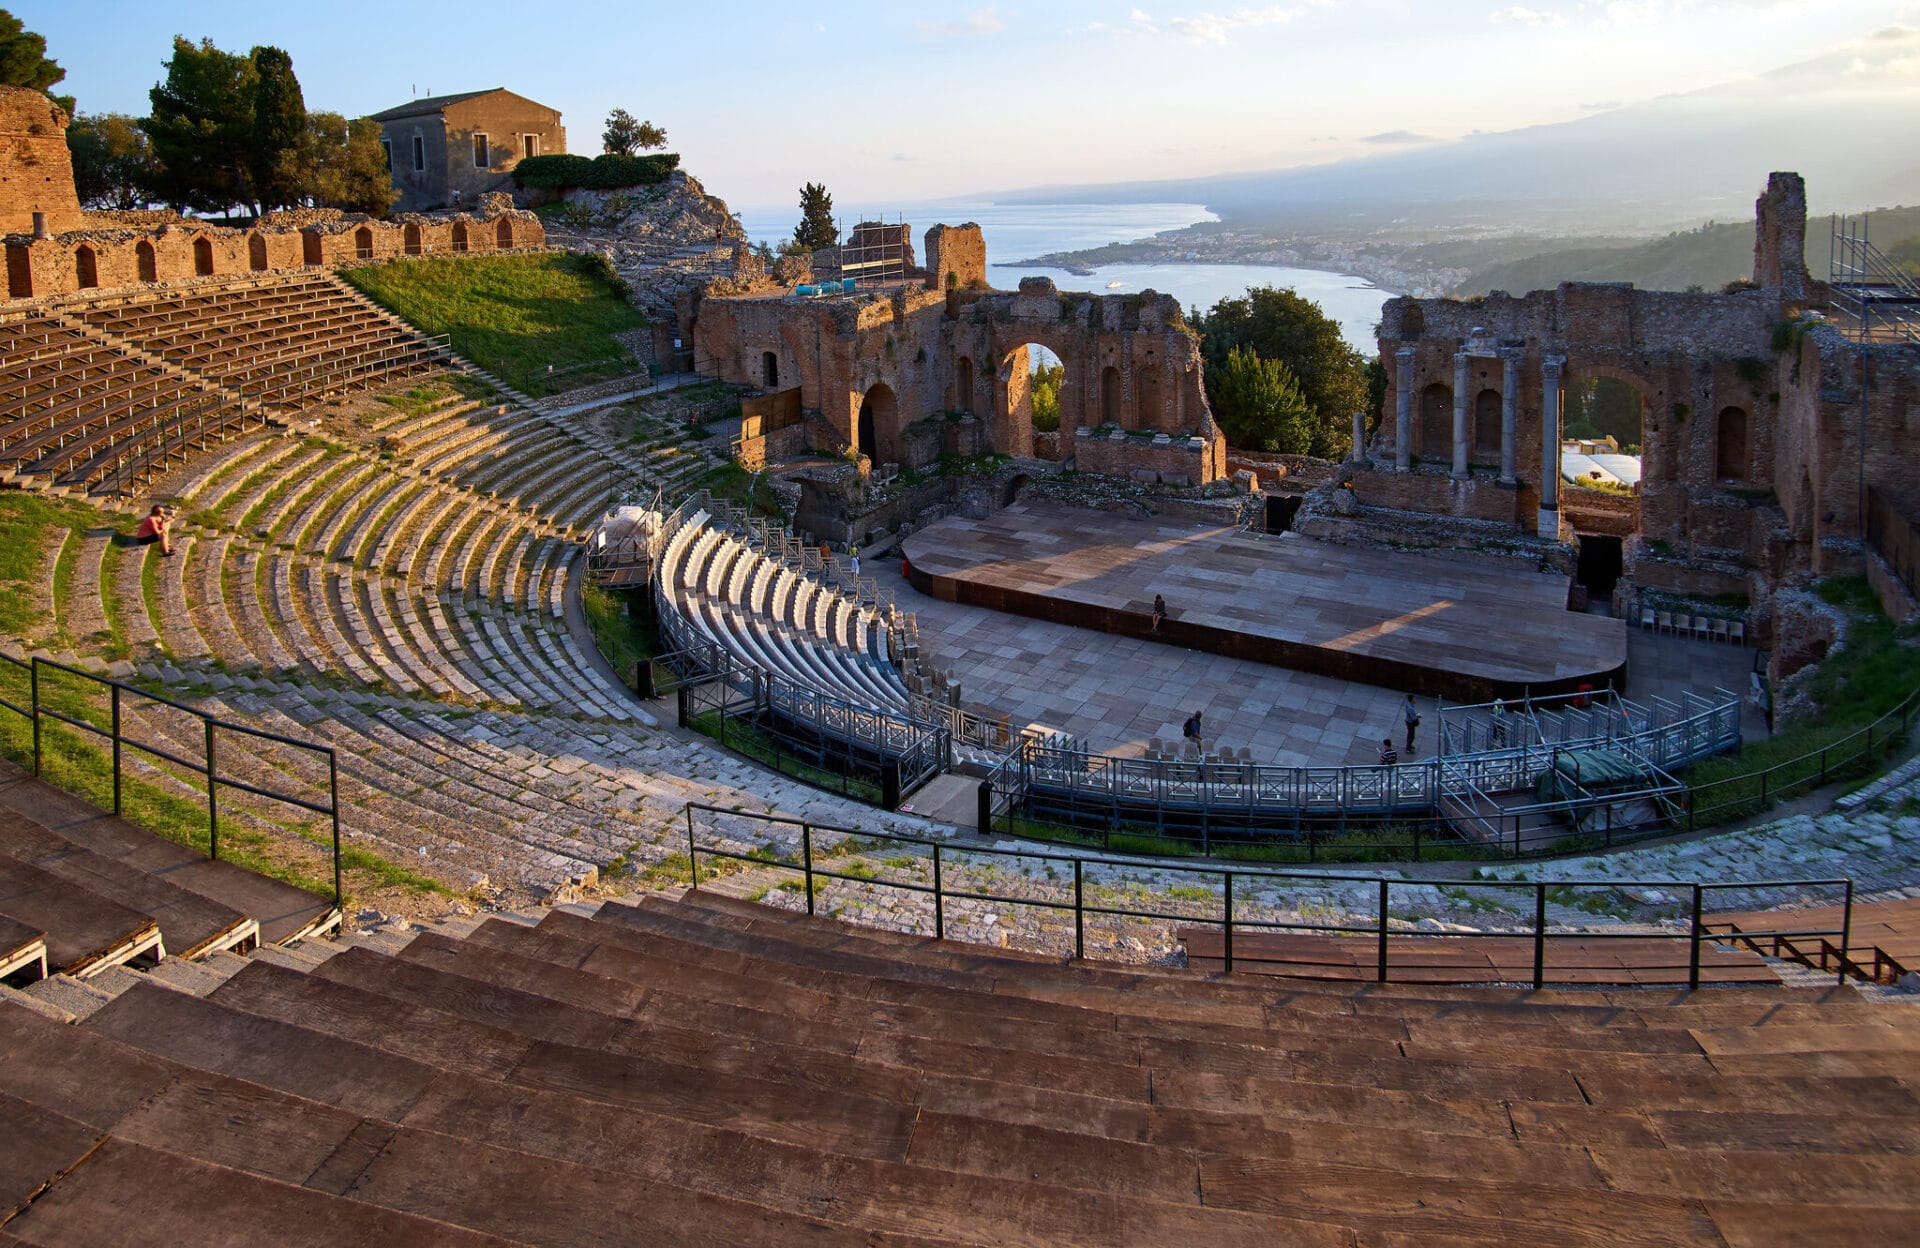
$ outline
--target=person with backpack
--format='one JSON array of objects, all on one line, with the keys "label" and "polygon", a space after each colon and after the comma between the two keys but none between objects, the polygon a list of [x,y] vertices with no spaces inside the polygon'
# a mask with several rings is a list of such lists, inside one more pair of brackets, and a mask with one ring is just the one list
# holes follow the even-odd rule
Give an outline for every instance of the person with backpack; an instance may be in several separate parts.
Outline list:
[{"label": "person with backpack", "polygon": [[1196,710],[1185,722],[1183,726],[1183,736],[1200,744],[1201,748],[1204,749],[1202,718],[1202,711]]},{"label": "person with backpack", "polygon": [[1407,755],[1411,758],[1416,752],[1415,745],[1416,731],[1421,721],[1421,717],[1416,706],[1414,696],[1410,694],[1405,697],[1403,712],[1406,733],[1405,748]]}]

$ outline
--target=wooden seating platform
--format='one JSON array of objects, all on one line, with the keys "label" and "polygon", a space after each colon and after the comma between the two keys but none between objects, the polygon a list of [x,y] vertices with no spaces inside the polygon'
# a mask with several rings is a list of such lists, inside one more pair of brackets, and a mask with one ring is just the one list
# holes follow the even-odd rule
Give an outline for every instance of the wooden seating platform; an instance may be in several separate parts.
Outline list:
[{"label": "wooden seating platform", "polygon": [[[1531,935],[1491,935],[1427,934],[1390,931],[1387,941],[1389,976],[1392,981],[1449,984],[1532,983],[1536,943]],[[1549,933],[1542,950],[1544,980],[1555,984],[1660,985],[1689,983],[1692,971],[1690,941],[1672,938]],[[1236,930],[1233,945],[1233,970],[1253,974],[1358,981],[1378,980],[1380,950],[1378,937]],[[1702,941],[1699,972],[1702,984],[1776,984],[1779,978],[1756,952]],[[1217,928],[1189,928],[1177,931],[1192,968],[1211,972],[1221,970],[1225,962],[1224,934]]]},{"label": "wooden seating platform", "polygon": [[1739,944],[1769,956],[1791,958],[1815,969],[1839,971],[1844,968],[1849,974],[1889,985],[1920,971],[1920,898],[1855,904],[1844,951],[1839,937],[1810,934],[1817,932],[1838,932],[1842,925],[1842,908],[1829,906],[1765,912],[1713,914],[1706,920],[1710,930],[1736,937]]},{"label": "wooden seating platform", "polygon": [[1920,1210],[1920,1026],[1843,990],[1728,988],[1692,993],[1533,993],[1414,984],[1361,986],[1060,961],[849,927],[703,892],[448,931],[244,969],[203,997],[140,981],[75,1027],[0,1002],[0,1232],[31,1244],[329,1242],[776,1244],[1205,1244],[1424,1246],[1900,1242]]},{"label": "wooden seating platform", "polygon": [[[25,776],[9,764],[0,764],[0,946],[13,946],[9,936],[30,928],[44,940],[44,972],[86,977],[135,960],[155,962],[167,957],[199,958],[218,950],[240,950],[298,939],[338,922],[338,913],[328,901],[306,891],[205,856],[89,806],[85,802]],[[0,968],[15,961],[10,949],[0,949]]]}]

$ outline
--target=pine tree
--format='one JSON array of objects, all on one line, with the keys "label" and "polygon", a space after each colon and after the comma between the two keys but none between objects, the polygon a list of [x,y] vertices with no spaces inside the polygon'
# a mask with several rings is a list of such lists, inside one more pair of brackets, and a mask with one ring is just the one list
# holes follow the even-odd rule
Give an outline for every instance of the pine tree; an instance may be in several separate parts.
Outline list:
[{"label": "pine tree", "polygon": [[806,183],[800,191],[800,205],[803,219],[794,231],[795,247],[805,252],[837,246],[838,233],[833,221],[831,197],[823,185]]},{"label": "pine tree", "polygon": [[197,45],[177,36],[164,80],[150,91],[151,114],[140,123],[150,139],[159,168],[157,194],[171,204],[207,212],[224,212],[237,203],[255,203],[249,168],[253,139],[254,64],[250,57],[223,52],[206,39]]},{"label": "pine tree", "polygon": [[43,36],[25,30],[21,21],[0,8],[0,83],[45,92],[71,117],[75,106],[73,96],[52,96],[48,89],[65,78],[65,70],[46,56],[46,43]]},{"label": "pine tree", "polygon": [[609,114],[603,134],[603,145],[607,154],[634,156],[638,151],[664,147],[667,141],[666,132],[649,122],[639,121],[623,108],[616,108]]}]

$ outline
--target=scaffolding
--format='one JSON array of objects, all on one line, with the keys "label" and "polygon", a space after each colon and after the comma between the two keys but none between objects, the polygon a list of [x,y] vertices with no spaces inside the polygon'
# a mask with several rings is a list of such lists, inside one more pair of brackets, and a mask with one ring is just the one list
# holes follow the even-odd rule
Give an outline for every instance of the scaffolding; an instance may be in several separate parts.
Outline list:
[{"label": "scaffolding", "polygon": [[1901,342],[1920,344],[1920,283],[1871,243],[1867,216],[1847,217],[1831,217],[1831,249],[1828,281],[1833,308],[1845,319],[1852,336],[1860,343]]},{"label": "scaffolding", "polygon": [[911,227],[902,219],[894,223],[879,221],[862,221],[852,227],[840,249],[840,279],[855,281],[857,290],[901,285],[907,283],[912,260]]}]

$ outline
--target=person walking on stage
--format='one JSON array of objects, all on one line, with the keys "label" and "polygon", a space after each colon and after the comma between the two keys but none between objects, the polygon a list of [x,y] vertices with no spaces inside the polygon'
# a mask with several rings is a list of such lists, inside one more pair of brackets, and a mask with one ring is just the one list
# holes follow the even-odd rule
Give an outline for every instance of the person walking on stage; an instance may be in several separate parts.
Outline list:
[{"label": "person walking on stage", "polygon": [[1416,754],[1416,731],[1421,721],[1421,717],[1416,706],[1414,696],[1409,693],[1404,700],[1403,715],[1405,726],[1405,751],[1410,758]]}]

